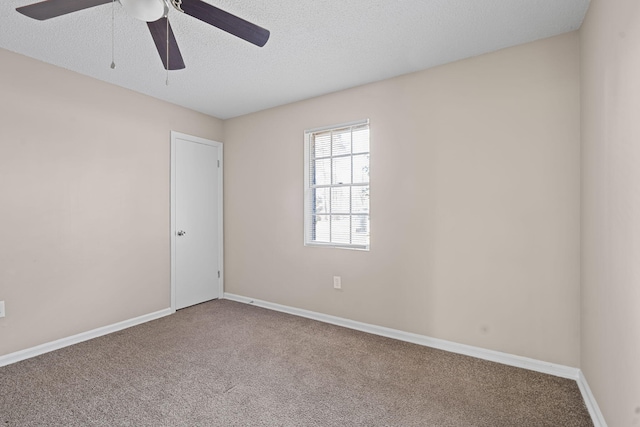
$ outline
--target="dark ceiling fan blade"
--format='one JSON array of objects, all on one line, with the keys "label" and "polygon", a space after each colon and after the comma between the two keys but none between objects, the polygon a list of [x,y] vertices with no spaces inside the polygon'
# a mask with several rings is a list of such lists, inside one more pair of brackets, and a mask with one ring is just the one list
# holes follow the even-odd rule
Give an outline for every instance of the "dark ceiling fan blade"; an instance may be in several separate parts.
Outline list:
[{"label": "dark ceiling fan blade", "polygon": [[165,69],[172,70],[184,69],[185,65],[171,26],[168,26],[169,32],[169,65],[167,68],[167,18],[162,18],[156,21],[147,23],[149,29]]},{"label": "dark ceiling fan blade", "polygon": [[260,47],[264,46],[269,38],[270,32],[265,29],[200,0],[182,0],[181,5],[181,9],[187,14],[256,45]]},{"label": "dark ceiling fan blade", "polygon": [[93,7],[112,2],[112,0],[48,0],[17,8],[15,9],[24,15],[37,20],[45,20],[66,14]]}]

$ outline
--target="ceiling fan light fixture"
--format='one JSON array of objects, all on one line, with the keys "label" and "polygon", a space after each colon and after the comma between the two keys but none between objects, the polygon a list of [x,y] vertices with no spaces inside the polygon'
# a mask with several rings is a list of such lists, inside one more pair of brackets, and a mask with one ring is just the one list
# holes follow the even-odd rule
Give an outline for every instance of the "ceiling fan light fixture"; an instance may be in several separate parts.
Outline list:
[{"label": "ceiling fan light fixture", "polygon": [[163,17],[167,16],[168,12],[168,6],[165,0],[119,0],[119,1],[126,11],[129,14],[139,20],[147,22],[154,22]]},{"label": "ceiling fan light fixture", "polygon": [[[146,22],[163,64],[167,70],[176,70],[186,68],[174,35],[169,23],[168,14],[170,7],[178,11],[260,47],[264,46],[271,34],[268,30],[229,13],[210,4],[203,0],[117,0],[127,13],[139,20]],[[16,11],[30,18],[42,21],[79,11],[110,3],[112,7],[112,68],[116,68],[113,59],[113,41],[115,13],[114,7],[116,0],[42,0],[32,4],[16,8]]]}]

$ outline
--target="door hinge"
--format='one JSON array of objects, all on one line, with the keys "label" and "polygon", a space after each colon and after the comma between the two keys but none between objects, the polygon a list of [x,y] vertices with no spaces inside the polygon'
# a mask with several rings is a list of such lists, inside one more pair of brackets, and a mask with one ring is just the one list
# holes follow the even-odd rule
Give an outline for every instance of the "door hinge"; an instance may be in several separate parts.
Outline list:
[{"label": "door hinge", "polygon": [[217,160],[218,165],[218,169],[220,166],[220,160]]},{"label": "door hinge", "polygon": [[221,274],[219,270],[218,272],[218,278],[222,277],[221,276]]}]

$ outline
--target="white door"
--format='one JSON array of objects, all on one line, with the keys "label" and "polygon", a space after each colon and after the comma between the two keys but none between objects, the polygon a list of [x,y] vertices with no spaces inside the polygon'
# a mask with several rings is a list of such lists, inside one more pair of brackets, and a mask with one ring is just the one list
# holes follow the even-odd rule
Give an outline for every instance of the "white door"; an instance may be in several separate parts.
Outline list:
[{"label": "white door", "polygon": [[220,297],[222,293],[222,170],[221,166],[222,144],[178,133],[172,131],[172,309],[179,309]]}]

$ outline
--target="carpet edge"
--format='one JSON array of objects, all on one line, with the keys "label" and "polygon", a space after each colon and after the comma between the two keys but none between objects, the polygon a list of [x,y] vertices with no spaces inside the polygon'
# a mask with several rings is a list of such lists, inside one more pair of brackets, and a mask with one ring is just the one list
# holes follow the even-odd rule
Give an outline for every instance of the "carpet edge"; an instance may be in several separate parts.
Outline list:
[{"label": "carpet edge", "polygon": [[302,309],[233,294],[225,293],[223,298],[239,302],[254,305],[265,308],[270,309],[348,328],[425,346],[465,355],[503,364],[574,380],[578,381],[579,369],[567,366],[502,352],[468,345],[375,325]]},{"label": "carpet edge", "polygon": [[161,310],[143,315],[137,317],[101,327],[74,335],[7,354],[0,357],[0,367],[5,366],[43,354],[95,338],[125,329],[134,326],[164,317],[175,312],[170,308],[166,308]]},{"label": "carpet edge", "polygon": [[591,392],[584,375],[580,369],[516,355],[453,342],[361,322],[288,306],[225,292],[222,298],[234,301],[315,320],[360,331],[455,353],[551,375],[576,381],[585,404],[595,427],[608,427],[594,397]]}]

